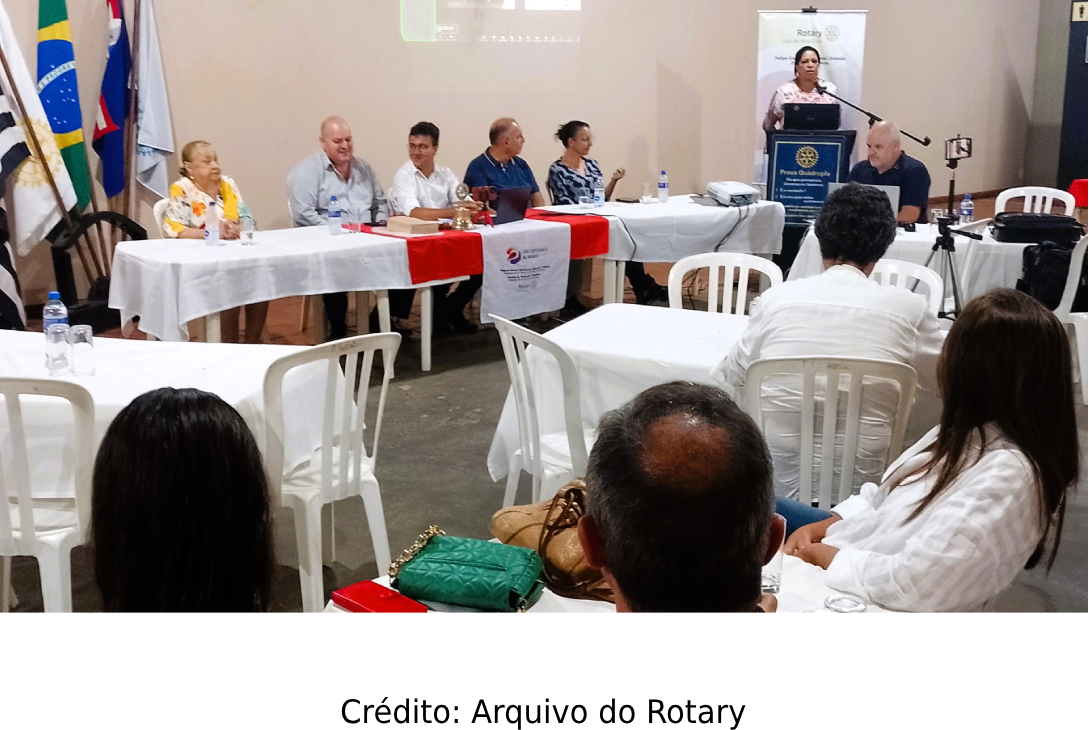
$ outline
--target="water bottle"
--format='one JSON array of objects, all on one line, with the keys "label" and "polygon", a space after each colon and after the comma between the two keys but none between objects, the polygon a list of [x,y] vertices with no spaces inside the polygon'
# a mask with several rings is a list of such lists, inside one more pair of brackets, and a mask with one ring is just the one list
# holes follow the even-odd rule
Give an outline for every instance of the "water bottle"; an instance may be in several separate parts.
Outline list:
[{"label": "water bottle", "polygon": [[43,332],[48,330],[50,325],[59,324],[68,324],[68,312],[66,307],[60,298],[59,292],[55,291],[48,292],[48,302],[43,308]]},{"label": "water bottle", "polygon": [[213,201],[208,204],[205,215],[204,237],[206,245],[211,246],[218,246],[223,244],[220,235],[220,221],[219,210],[215,201]]},{"label": "water bottle", "polygon": [[973,222],[974,216],[974,204],[971,198],[971,195],[966,193],[960,205],[960,223],[963,224]]},{"label": "water bottle", "polygon": [[70,368],[69,347],[66,335],[62,337],[51,339],[48,334],[49,327],[53,325],[63,325],[66,329],[68,325],[68,310],[61,300],[58,292],[53,291],[48,293],[48,301],[43,310],[43,330],[46,334],[46,366],[51,375],[58,375],[67,373]]},{"label": "water bottle", "polygon": [[596,177],[594,181],[593,191],[594,193],[594,206],[599,207],[603,206],[605,202],[605,189],[603,181],[601,177]]},{"label": "water bottle", "polygon": [[669,193],[669,181],[665,170],[662,169],[658,183],[658,199],[659,203],[665,203],[668,201]]},{"label": "water bottle", "polygon": [[330,235],[340,235],[342,232],[341,210],[339,204],[335,195],[331,196],[327,211],[329,230]]}]

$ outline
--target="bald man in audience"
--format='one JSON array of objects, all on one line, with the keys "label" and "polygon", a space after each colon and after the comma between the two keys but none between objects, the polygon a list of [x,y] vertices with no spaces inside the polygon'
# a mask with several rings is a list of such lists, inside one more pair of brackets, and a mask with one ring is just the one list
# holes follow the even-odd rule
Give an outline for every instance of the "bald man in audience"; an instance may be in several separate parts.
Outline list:
[{"label": "bald man in audience", "polygon": [[[287,180],[289,206],[294,225],[298,227],[326,225],[328,208],[332,196],[336,196],[343,220],[371,224],[386,220],[389,213],[384,190],[373,168],[365,161],[355,156],[351,127],[340,116],[330,116],[321,123],[319,141],[322,149],[307,157],[292,169]],[[347,293],[332,293],[323,296],[333,340],[347,336],[346,321]],[[371,319],[372,332],[378,330],[376,313]]]},{"label": "bald man in audience", "polygon": [[927,169],[922,162],[909,156],[901,150],[901,133],[896,125],[886,120],[873,125],[867,137],[867,159],[856,164],[849,173],[849,180],[860,184],[892,186],[900,189],[899,210],[896,217],[898,223],[926,223],[929,193],[931,180]]},{"label": "bald man in audience", "polygon": [[719,388],[685,382],[673,382],[651,387],[623,406],[602,416],[586,474],[588,510],[578,523],[579,538],[588,564],[600,570],[614,591],[617,612],[757,612],[775,609],[775,597],[761,595],[761,568],[773,558],[782,541],[786,523],[773,512],[772,464],[758,426]]}]

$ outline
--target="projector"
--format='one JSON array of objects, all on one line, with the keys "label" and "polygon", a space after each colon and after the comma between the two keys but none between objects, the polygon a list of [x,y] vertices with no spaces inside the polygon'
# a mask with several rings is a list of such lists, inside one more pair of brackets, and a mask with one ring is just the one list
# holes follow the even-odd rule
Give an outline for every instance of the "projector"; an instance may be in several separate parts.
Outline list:
[{"label": "projector", "polygon": [[734,181],[709,182],[706,195],[712,198],[722,205],[729,206],[746,206],[755,203],[759,198],[759,191],[746,184]]}]

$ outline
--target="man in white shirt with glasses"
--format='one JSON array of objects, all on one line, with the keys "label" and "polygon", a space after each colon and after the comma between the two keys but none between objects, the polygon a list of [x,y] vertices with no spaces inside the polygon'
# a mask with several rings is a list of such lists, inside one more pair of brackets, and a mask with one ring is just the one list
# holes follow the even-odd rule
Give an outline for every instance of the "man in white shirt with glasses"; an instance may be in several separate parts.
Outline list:
[{"label": "man in white shirt with glasses", "polygon": [[[394,176],[390,204],[396,214],[432,221],[454,217],[454,207],[457,200],[456,191],[459,181],[451,169],[435,163],[440,133],[437,126],[429,122],[420,122],[410,129],[408,142],[409,160],[398,169]],[[451,329],[458,331],[471,331],[477,328],[466,320],[462,311],[482,284],[482,275],[476,275],[458,284],[454,292],[450,292],[450,283],[434,287],[435,330],[439,332]],[[408,317],[416,290],[389,291],[392,317]],[[480,210],[480,204],[474,201],[468,201],[472,210]]]}]

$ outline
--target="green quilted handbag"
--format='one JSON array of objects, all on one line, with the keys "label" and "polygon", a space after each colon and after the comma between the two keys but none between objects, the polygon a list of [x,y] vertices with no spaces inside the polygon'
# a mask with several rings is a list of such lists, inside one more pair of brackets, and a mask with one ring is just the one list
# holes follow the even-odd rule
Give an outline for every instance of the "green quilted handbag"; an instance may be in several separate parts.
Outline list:
[{"label": "green quilted handbag", "polygon": [[492,611],[523,612],[539,598],[544,586],[540,578],[542,563],[539,554],[530,549],[468,538],[446,536],[437,526],[432,526],[389,567],[390,584],[404,595],[417,600],[434,601]]}]

